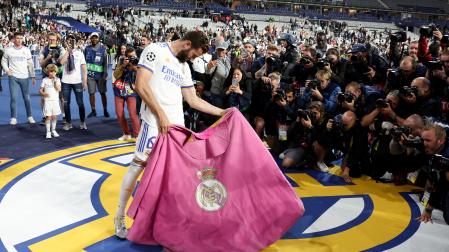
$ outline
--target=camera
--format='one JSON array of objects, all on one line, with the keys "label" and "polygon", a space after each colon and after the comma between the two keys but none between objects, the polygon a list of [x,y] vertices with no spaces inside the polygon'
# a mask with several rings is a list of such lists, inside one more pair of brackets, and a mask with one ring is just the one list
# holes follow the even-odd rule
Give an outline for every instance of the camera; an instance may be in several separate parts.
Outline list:
[{"label": "camera", "polygon": [[376,108],[380,108],[381,109],[389,107],[389,103],[386,100],[382,99],[378,99],[378,101],[377,99],[375,103],[376,107]]},{"label": "camera", "polygon": [[313,62],[312,61],[310,58],[306,57],[301,57],[299,62],[301,62],[299,63],[303,65],[307,65]]},{"label": "camera", "polygon": [[449,43],[449,34],[447,34],[443,35],[443,38],[441,39],[441,43],[446,44],[444,45],[448,45]]},{"label": "camera", "polygon": [[340,132],[343,132],[345,127],[344,126],[342,119],[342,114],[338,114],[340,115],[336,115],[333,119],[332,126],[332,130]]},{"label": "camera", "polygon": [[362,63],[363,61],[363,56],[358,54],[354,54],[356,55],[352,55],[350,58],[350,61],[353,63]]},{"label": "camera", "polygon": [[320,59],[316,64],[316,65],[318,69],[324,69],[327,65],[328,67],[330,63],[329,62],[327,59]]},{"label": "camera", "polygon": [[418,137],[416,138],[410,139],[406,139],[403,141],[403,145],[409,147],[414,148],[420,150],[422,150],[424,146],[424,143],[422,138]]},{"label": "camera", "polygon": [[285,94],[284,90],[277,90],[275,96],[274,94],[273,100],[276,102],[283,100],[285,100]]},{"label": "camera", "polygon": [[443,156],[438,154],[434,154],[430,160],[430,163],[429,161],[431,171],[449,171],[449,158]]},{"label": "camera", "polygon": [[387,77],[389,81],[391,81],[398,80],[400,77],[402,73],[402,70],[399,68],[397,68],[392,70],[388,73]]},{"label": "camera", "polygon": [[348,103],[352,103],[354,99],[354,97],[352,93],[339,93],[337,97],[337,101],[340,103],[342,103],[346,101]]},{"label": "camera", "polygon": [[58,47],[56,46],[50,46],[49,49],[49,53],[53,59],[58,59],[60,57],[60,53]]},{"label": "camera", "polygon": [[415,87],[405,86],[401,88],[400,91],[401,94],[406,97],[410,97],[410,96],[414,95],[416,96],[418,92],[417,88]]},{"label": "camera", "polygon": [[441,61],[437,60],[439,61],[431,61],[427,62],[426,67],[430,70],[441,70],[443,69],[443,65]]},{"label": "camera", "polygon": [[399,126],[401,127],[394,128],[390,130],[390,134],[396,142],[399,142],[403,134],[408,135],[411,133],[411,129],[409,127],[403,126]]},{"label": "camera", "polygon": [[320,87],[320,82],[316,79],[312,80],[311,80],[308,85],[307,84],[306,90],[310,91],[312,89],[318,89],[319,85]]},{"label": "camera", "polygon": [[433,33],[436,29],[436,26],[433,24],[432,24],[425,26],[421,26],[420,29],[420,36],[429,38],[433,37]]},{"label": "camera", "polygon": [[297,111],[297,117],[301,119],[307,120],[311,119],[309,120],[314,120],[315,118],[315,114],[313,113],[309,110],[301,110],[301,109]]},{"label": "camera", "polygon": [[278,56],[272,56],[266,58],[267,68],[267,74],[274,72],[281,72],[283,68],[283,64]]},{"label": "camera", "polygon": [[137,66],[139,62],[139,58],[137,57],[130,57],[129,59],[129,63],[133,65]]},{"label": "camera", "polygon": [[398,43],[406,42],[407,41],[407,37],[406,32],[402,31],[398,31],[400,32],[396,32],[390,35],[390,38],[391,42]]}]

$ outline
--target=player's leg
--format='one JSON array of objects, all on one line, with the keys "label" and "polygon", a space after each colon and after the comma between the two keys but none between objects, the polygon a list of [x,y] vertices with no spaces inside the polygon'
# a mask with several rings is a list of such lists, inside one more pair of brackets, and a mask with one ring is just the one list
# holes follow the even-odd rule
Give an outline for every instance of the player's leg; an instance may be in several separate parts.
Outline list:
[{"label": "player's leg", "polygon": [[127,232],[124,220],[125,218],[125,214],[126,206],[133,191],[134,190],[137,179],[140,175],[145,167],[148,156],[153,146],[155,140],[158,134],[158,128],[150,126],[144,121],[136,141],[136,145],[135,154],[127,173],[126,173],[122,182],[119,199],[117,212],[114,220],[115,224],[115,233],[119,238],[126,239]]}]

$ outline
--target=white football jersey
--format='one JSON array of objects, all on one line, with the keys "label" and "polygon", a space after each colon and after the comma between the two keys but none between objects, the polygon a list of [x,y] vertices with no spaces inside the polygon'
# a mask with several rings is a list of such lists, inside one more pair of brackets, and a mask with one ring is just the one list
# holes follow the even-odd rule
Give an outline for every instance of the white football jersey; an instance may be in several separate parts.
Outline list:
[{"label": "white football jersey", "polygon": [[[193,86],[190,69],[187,63],[180,63],[179,61],[171,50],[168,43],[152,43],[143,50],[139,62],[139,66],[147,69],[151,71],[153,75],[148,85],[150,86],[157,101],[165,112],[171,124],[176,124],[184,126],[183,101],[181,90],[181,88],[189,88]],[[157,126],[157,119],[150,109],[144,103],[141,108],[141,118],[151,126]]]}]

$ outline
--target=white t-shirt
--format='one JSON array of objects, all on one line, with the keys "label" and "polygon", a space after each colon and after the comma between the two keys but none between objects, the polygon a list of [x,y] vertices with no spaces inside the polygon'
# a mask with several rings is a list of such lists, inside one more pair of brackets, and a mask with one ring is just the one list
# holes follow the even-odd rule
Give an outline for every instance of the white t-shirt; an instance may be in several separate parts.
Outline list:
[{"label": "white t-shirt", "polygon": [[32,56],[30,51],[28,47],[23,46],[19,49],[14,46],[11,46],[6,49],[3,57],[6,61],[9,68],[12,72],[13,76],[20,79],[24,79],[29,78],[28,61],[28,60],[32,60]]},{"label": "white t-shirt", "polygon": [[75,49],[73,52],[75,69],[71,72],[67,72],[67,66],[68,62],[65,63],[63,67],[63,72],[62,79],[61,81],[66,84],[78,84],[82,83],[82,75],[81,66],[86,64],[86,61],[83,52],[79,49]]},{"label": "white t-shirt", "polygon": [[212,55],[206,53],[206,54],[196,58],[192,61],[193,65],[193,70],[199,73],[203,73],[202,74],[206,73],[206,68],[207,64],[211,61],[212,57]]},{"label": "white t-shirt", "polygon": [[44,88],[44,92],[50,96],[44,98],[46,102],[47,101],[58,101],[59,97],[59,92],[55,89],[55,85],[59,86],[60,88],[61,84],[60,79],[56,77],[52,80],[47,77],[43,79],[41,84],[41,88]]},{"label": "white t-shirt", "polygon": [[[139,65],[151,71],[153,75],[149,83],[148,84],[151,88],[157,101],[160,105],[168,117],[170,123],[184,126],[183,103],[181,88],[189,88],[193,86],[190,69],[187,63],[181,63],[172,52],[168,43],[152,43],[144,49],[140,58]],[[142,119],[151,126],[157,127],[157,120],[155,116],[147,106],[142,106],[141,111]]]}]

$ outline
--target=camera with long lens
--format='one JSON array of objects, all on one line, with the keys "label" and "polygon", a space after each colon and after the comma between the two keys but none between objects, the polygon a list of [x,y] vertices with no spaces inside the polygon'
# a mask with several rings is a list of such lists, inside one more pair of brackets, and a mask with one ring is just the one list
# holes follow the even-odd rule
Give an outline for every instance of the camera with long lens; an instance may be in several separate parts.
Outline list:
[{"label": "camera with long lens", "polygon": [[443,69],[443,65],[441,61],[437,60],[438,61],[430,61],[426,63],[426,67],[430,70],[441,70]]},{"label": "camera with long lens", "polygon": [[400,32],[396,32],[390,35],[390,41],[396,43],[400,43],[405,42],[407,41],[407,37],[406,32],[402,31],[398,31]]},{"label": "camera with long lens", "polygon": [[299,109],[297,112],[297,117],[301,119],[307,120],[311,119],[309,120],[314,120],[315,118],[315,114],[313,113],[309,110],[305,110]]},{"label": "camera with long lens", "polygon": [[382,99],[378,99],[378,101],[377,99],[375,103],[376,107],[376,108],[383,109],[383,108],[387,108],[389,107],[389,103],[386,100]]},{"label": "camera with long lens", "polygon": [[449,158],[443,156],[439,154],[434,154],[429,162],[431,171],[449,171]]},{"label": "camera with long lens", "polygon": [[449,34],[445,34],[445,36],[444,34],[441,40],[441,43],[447,45],[449,44]]},{"label": "camera with long lens", "polygon": [[359,54],[353,54],[355,55],[351,55],[350,60],[353,63],[362,63],[363,61],[363,56]]},{"label": "camera with long lens", "polygon": [[402,71],[400,68],[398,68],[391,70],[387,75],[387,79],[390,81],[397,80],[401,77]]},{"label": "camera with long lens", "polygon": [[312,61],[310,58],[306,57],[301,57],[299,62],[300,62],[301,65],[307,65],[313,62]]},{"label": "camera with long lens", "polygon": [[418,138],[406,139],[402,142],[404,146],[411,147],[409,148],[414,148],[419,150],[423,150],[424,148],[424,142],[422,138],[420,137],[416,137]]},{"label": "camera with long lens", "polygon": [[282,60],[281,62],[280,57],[276,56],[266,57],[267,70],[267,74],[269,74],[273,72],[281,72],[284,66]]},{"label": "camera with long lens", "polygon": [[418,93],[418,91],[416,87],[406,86],[405,86],[400,89],[400,94],[404,96],[405,97],[410,97],[414,95],[416,96]]},{"label": "camera with long lens", "polygon": [[310,91],[312,89],[318,89],[319,85],[320,87],[320,82],[316,79],[312,80],[308,83],[308,84],[306,88],[306,90]]},{"label": "camera with long lens", "polygon": [[390,130],[390,134],[396,142],[398,142],[400,141],[403,134],[405,134],[407,136],[411,133],[411,129],[409,127],[403,126],[399,126],[401,127],[394,128]]},{"label": "camera with long lens", "polygon": [[354,99],[354,97],[352,93],[339,93],[337,96],[337,101],[340,103],[346,102],[348,103],[352,103]]},{"label": "camera with long lens", "polygon": [[280,89],[278,90],[277,90],[275,95],[273,96],[273,100],[276,102],[283,100],[287,100],[286,99],[285,91]]},{"label": "camera with long lens", "polygon": [[316,64],[317,68],[320,69],[324,69],[325,67],[330,65],[330,62],[326,59],[320,59]]},{"label": "camera with long lens", "polygon": [[419,32],[420,32],[420,36],[430,38],[434,37],[433,36],[433,32],[437,30],[435,25],[434,24],[430,24],[430,25],[421,26]]}]

